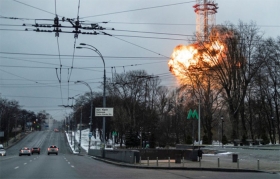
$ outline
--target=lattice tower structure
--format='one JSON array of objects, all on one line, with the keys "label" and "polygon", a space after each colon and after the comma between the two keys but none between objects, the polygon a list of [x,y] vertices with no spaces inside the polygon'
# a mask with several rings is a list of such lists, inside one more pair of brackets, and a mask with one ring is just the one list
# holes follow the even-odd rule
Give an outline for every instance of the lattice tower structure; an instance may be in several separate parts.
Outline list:
[{"label": "lattice tower structure", "polygon": [[196,33],[197,41],[208,41],[208,39],[209,33],[214,26],[215,26],[216,20],[215,14],[217,13],[218,5],[214,0],[196,0],[196,4],[193,7],[196,14]]}]

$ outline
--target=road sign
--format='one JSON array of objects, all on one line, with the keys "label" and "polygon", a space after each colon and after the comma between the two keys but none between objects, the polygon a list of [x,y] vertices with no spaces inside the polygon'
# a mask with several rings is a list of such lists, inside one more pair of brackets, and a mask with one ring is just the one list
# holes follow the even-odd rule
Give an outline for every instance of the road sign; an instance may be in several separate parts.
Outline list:
[{"label": "road sign", "polygon": [[113,136],[117,136],[117,132],[115,131],[113,131],[112,134]]},{"label": "road sign", "polygon": [[198,119],[199,118],[196,110],[192,111],[191,108],[188,114],[187,119],[195,118]]},{"label": "road sign", "polygon": [[113,108],[95,108],[95,115],[96,117],[100,117],[113,116]]}]

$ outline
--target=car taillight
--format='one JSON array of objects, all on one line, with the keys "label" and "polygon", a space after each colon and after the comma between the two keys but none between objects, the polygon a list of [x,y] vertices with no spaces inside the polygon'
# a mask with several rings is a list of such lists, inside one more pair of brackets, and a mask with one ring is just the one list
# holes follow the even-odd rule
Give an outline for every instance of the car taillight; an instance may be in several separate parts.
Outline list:
[{"label": "car taillight", "polygon": [[51,148],[48,148],[48,152],[50,149]]}]

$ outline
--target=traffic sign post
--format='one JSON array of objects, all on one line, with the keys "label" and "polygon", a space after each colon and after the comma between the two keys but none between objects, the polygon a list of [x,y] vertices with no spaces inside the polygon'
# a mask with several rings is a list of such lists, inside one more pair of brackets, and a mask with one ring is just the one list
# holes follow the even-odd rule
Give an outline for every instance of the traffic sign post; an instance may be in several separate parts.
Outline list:
[{"label": "traffic sign post", "polygon": [[113,108],[95,108],[95,116],[98,117],[112,117],[113,115]]},{"label": "traffic sign post", "polygon": [[92,132],[89,132],[89,138],[93,137],[92,136]]},{"label": "traffic sign post", "polygon": [[[199,119],[199,117],[196,110],[192,111],[190,108],[187,118],[188,120],[193,118],[194,119],[200,120]],[[192,131],[193,135],[193,151],[194,149],[194,139],[195,141],[194,136],[194,120],[192,121],[193,125],[193,133]]]},{"label": "traffic sign post", "polygon": [[115,148],[115,136],[117,136],[117,132],[115,131],[112,132],[113,140],[113,148]]}]

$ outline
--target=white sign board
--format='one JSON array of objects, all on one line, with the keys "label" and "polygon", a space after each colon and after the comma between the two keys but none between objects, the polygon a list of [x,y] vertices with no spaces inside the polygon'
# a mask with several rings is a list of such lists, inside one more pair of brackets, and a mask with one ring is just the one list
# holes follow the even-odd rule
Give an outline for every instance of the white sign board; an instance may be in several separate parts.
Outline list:
[{"label": "white sign board", "polygon": [[113,116],[113,108],[95,108],[95,115],[96,117],[100,117]]}]

